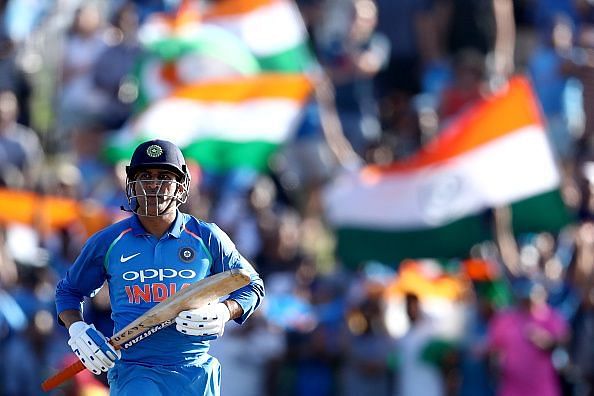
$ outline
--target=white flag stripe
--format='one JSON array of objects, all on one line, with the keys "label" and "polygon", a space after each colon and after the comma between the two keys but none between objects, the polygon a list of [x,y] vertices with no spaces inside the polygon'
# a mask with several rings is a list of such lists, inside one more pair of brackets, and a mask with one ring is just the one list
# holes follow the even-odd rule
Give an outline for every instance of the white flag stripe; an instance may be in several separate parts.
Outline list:
[{"label": "white flag stripe", "polygon": [[301,21],[301,17],[294,4],[282,0],[265,6],[260,7],[251,12],[244,14],[210,19],[205,23],[213,23],[231,32],[241,38],[257,57],[274,55],[296,47],[305,41],[306,33],[305,27]]},{"label": "white flag stripe", "polygon": [[272,143],[283,143],[294,129],[301,109],[301,104],[294,101],[280,98],[268,99],[255,99],[237,103],[219,102],[204,102],[188,99],[170,98],[158,102],[143,113],[134,126],[134,130],[146,137],[159,136],[163,139],[170,139],[183,147],[202,139],[210,138],[223,141],[236,142],[265,141]]},{"label": "white flag stripe", "polygon": [[149,83],[143,83],[141,87],[145,90],[145,94],[150,98],[162,98],[169,94],[171,90],[171,84],[167,82],[163,79],[162,72],[163,62],[155,58],[147,60],[139,73],[139,79],[143,82],[151,82]]},{"label": "white flag stripe", "polygon": [[559,187],[559,175],[546,136],[541,126],[528,126],[442,164],[408,172],[399,172],[387,176],[378,183],[366,185],[357,177],[338,181],[326,194],[328,220],[336,226],[371,227],[375,229],[423,229],[442,225],[466,216],[476,214],[487,208],[512,203]]}]

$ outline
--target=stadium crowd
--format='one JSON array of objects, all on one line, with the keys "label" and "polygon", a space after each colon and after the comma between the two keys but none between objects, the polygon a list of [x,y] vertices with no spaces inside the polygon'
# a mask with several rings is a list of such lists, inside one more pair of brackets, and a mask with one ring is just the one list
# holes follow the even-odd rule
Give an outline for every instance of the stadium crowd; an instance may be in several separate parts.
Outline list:
[{"label": "stadium crowd", "polygon": [[[210,172],[193,163],[193,190],[184,210],[217,224],[228,233],[265,280],[267,295],[264,307],[242,327],[229,323],[224,339],[212,343],[211,353],[223,363],[223,395],[361,396],[594,395],[594,2],[581,0],[489,0],[297,0],[308,35],[308,45],[328,83],[307,105],[298,132],[274,156],[266,173],[241,168],[225,173]],[[103,151],[110,140],[133,116],[138,92],[131,77],[144,49],[138,33],[155,12],[174,12],[181,2],[172,0],[6,0],[0,1],[0,274],[0,396],[41,395],[40,382],[72,361],[67,331],[56,323],[54,290],[91,231],[128,215],[119,208],[125,204],[123,164],[107,161]],[[508,207],[493,208],[492,214],[496,237],[473,247],[468,256],[442,260],[426,257],[400,263],[371,261],[346,266],[335,253],[336,236],[325,220],[321,196],[324,188],[340,171],[364,164],[386,164],[408,158],[471,104],[503,85],[514,72],[528,75],[541,105],[549,139],[561,173],[561,190],[571,221],[560,229],[514,235]],[[84,372],[52,395],[108,395],[105,377]],[[104,288],[85,304],[85,318],[105,334],[112,334],[108,294]],[[417,284],[403,283],[405,267],[431,284],[432,274],[450,278],[459,292],[437,300]],[[462,260],[472,256],[497,275],[497,281],[482,285],[459,276]],[[50,202],[77,202],[51,220],[47,220]]]}]

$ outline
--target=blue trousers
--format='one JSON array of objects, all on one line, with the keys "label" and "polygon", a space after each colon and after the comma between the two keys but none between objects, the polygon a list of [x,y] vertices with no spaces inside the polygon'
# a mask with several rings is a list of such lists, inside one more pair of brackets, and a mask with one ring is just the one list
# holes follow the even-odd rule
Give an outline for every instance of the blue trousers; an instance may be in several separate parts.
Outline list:
[{"label": "blue trousers", "polygon": [[196,396],[220,396],[221,371],[220,364],[216,358],[209,356],[203,364],[197,365],[169,366],[155,366],[149,367],[127,362],[117,362],[115,367],[109,370],[108,377],[110,389],[110,396],[151,396],[155,395]]}]

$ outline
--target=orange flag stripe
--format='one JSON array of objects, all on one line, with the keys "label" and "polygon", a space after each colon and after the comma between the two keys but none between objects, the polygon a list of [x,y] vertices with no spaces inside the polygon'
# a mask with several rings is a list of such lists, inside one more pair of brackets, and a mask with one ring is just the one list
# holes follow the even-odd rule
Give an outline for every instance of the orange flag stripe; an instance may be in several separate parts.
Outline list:
[{"label": "orange flag stripe", "polygon": [[469,259],[462,262],[462,269],[465,274],[472,280],[479,281],[487,281],[497,279],[500,277],[497,267],[493,264],[485,260],[481,259]]},{"label": "orange flag stripe", "polygon": [[237,103],[247,100],[256,99],[270,99],[275,98],[290,99],[303,103],[312,91],[312,85],[309,79],[303,74],[263,74],[261,75],[240,77],[205,83],[198,83],[182,87],[174,91],[170,96],[173,98],[183,98],[204,101],[213,101]]},{"label": "orange flag stripe", "polygon": [[40,195],[32,192],[6,189],[0,189],[0,224],[20,223],[30,225],[45,230],[62,228],[78,221],[84,226],[89,235],[108,224],[110,220],[108,214],[102,209],[95,209],[83,210],[81,204],[77,201],[66,198]]},{"label": "orange flag stripe", "polygon": [[533,125],[544,125],[538,103],[529,82],[525,77],[517,76],[510,80],[506,88],[479,102],[465,112],[431,142],[409,160],[392,164],[386,167],[370,166],[364,170],[367,176],[374,177],[393,172],[407,171],[443,162],[460,155],[478,148],[497,139],[515,132],[521,128]]},{"label": "orange flag stripe", "polygon": [[392,296],[401,296],[407,293],[413,293],[421,297],[437,297],[446,299],[451,301],[458,300],[464,297],[468,289],[468,284],[464,279],[456,275],[442,274],[438,276],[429,276],[425,274],[420,264],[413,260],[407,260],[401,264],[399,274],[387,287],[385,293],[388,298]]},{"label": "orange flag stripe", "polygon": [[33,224],[42,221],[57,227],[65,225],[77,218],[78,214],[77,205],[75,201],[57,197],[45,197],[31,192],[23,191],[16,191],[0,189],[0,222],[5,223],[16,222],[20,223]]},{"label": "orange flag stripe", "polygon": [[236,16],[253,11],[259,7],[266,6],[276,3],[278,0],[223,0],[217,2],[210,8],[205,11],[204,16],[205,20],[223,17]]}]

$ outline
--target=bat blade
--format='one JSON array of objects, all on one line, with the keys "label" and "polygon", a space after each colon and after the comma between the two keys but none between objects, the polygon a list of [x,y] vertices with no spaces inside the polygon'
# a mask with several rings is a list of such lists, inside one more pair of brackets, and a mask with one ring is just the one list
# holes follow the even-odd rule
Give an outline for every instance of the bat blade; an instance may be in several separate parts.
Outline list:
[{"label": "bat blade", "polygon": [[[244,269],[232,269],[205,278],[186,287],[153,307],[111,337],[108,341],[117,349],[126,349],[149,336],[173,323],[176,317],[181,311],[200,307],[227,295],[236,290],[250,283],[250,274]],[[43,382],[41,386],[44,391],[48,391],[58,386],[85,368],[82,362],[78,361]]]},{"label": "bat blade", "polygon": [[145,333],[149,331],[155,332],[155,327],[165,328],[168,321],[173,321],[180,311],[199,307],[218,299],[248,284],[250,279],[246,270],[235,269],[210,276],[185,288],[152,308],[110,338],[111,344],[125,349],[139,341],[138,337],[146,338]]}]

